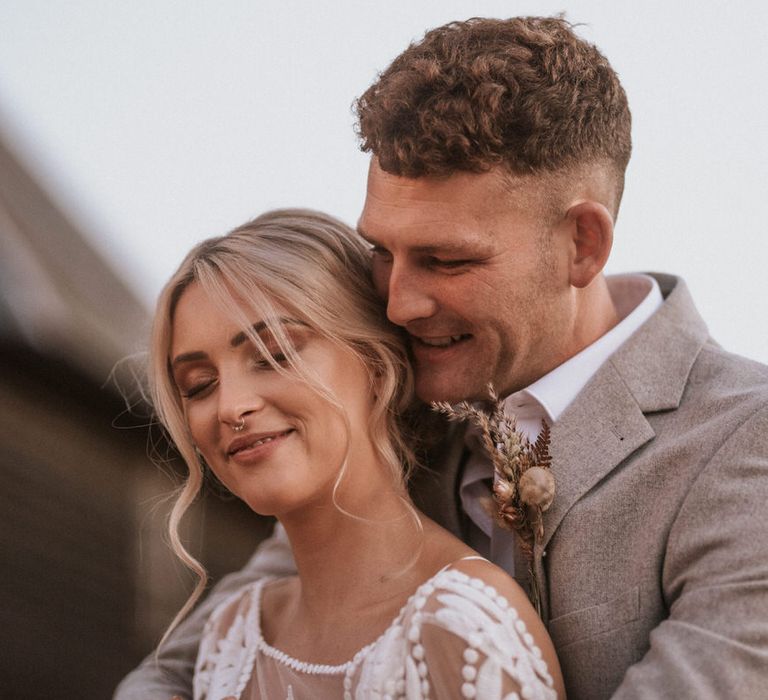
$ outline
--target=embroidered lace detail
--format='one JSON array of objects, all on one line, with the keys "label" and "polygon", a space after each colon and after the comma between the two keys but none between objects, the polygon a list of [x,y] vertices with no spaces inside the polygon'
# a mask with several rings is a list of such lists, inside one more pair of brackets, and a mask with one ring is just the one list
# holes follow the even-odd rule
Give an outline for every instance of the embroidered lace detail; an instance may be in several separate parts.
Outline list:
[{"label": "embroidered lace detail", "polygon": [[261,581],[259,585],[255,586],[252,594],[254,613],[258,630],[257,646],[267,656],[300,673],[312,674],[335,675],[347,674],[351,670],[355,668],[370,650],[377,643],[378,639],[365,647],[359,650],[352,659],[342,664],[336,665],[318,664],[301,661],[294,658],[270,645],[264,640],[260,627],[260,614],[261,592],[265,581]]},{"label": "embroidered lace detail", "polygon": [[342,697],[346,700],[374,697],[411,700],[433,697],[482,698],[486,700],[555,700],[554,683],[533,637],[506,598],[480,578],[472,577],[454,568],[446,568],[417,588],[385,631],[345,663],[337,665],[316,664],[298,660],[273,647],[263,639],[260,624],[261,591],[268,580],[262,580],[221,604],[210,618],[203,635],[195,673],[194,700],[230,697],[237,699]]}]

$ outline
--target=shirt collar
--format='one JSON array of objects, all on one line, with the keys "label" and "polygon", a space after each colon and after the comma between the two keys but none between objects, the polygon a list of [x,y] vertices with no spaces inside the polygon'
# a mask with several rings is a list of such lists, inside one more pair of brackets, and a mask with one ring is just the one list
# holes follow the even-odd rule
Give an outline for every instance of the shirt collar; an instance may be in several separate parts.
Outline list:
[{"label": "shirt collar", "polygon": [[[531,441],[535,440],[541,428],[541,420],[545,419],[552,425],[605,361],[661,306],[663,299],[657,281],[650,276],[637,274],[607,277],[608,288],[620,319],[618,324],[592,344],[526,388],[507,396],[504,402],[505,410],[516,417],[517,426]],[[482,498],[487,497],[489,492],[483,480],[493,475],[492,466],[487,458],[477,458],[481,451],[469,442],[470,455],[461,478],[460,495],[463,508],[473,522],[490,538],[493,527],[492,519],[482,506]],[[476,431],[469,429],[466,440],[476,440]]]},{"label": "shirt collar", "polygon": [[526,416],[544,418],[551,424],[555,422],[606,360],[648,320],[663,303],[663,298],[657,281],[651,276],[642,274],[610,275],[606,280],[613,303],[621,320],[610,330],[584,349],[524,389],[509,395],[505,400],[505,408],[520,419]]}]

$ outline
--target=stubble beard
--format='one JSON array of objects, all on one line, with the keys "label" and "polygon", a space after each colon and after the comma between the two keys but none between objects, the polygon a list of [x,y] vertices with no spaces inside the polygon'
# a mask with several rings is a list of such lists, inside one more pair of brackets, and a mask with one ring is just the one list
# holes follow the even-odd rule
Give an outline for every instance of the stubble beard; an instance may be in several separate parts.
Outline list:
[{"label": "stubble beard", "polygon": [[453,404],[466,400],[471,402],[488,399],[488,384],[493,381],[499,367],[490,367],[485,371],[482,366],[482,358],[476,358],[476,362],[472,363],[473,358],[467,358],[460,367],[450,366],[439,367],[415,365],[415,385],[416,393],[419,399],[427,403],[434,401],[444,401]]}]

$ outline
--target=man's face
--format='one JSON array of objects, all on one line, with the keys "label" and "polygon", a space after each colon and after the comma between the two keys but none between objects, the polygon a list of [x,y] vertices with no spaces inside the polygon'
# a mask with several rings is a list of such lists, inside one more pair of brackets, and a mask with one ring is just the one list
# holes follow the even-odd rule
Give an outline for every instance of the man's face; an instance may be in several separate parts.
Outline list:
[{"label": "man's face", "polygon": [[486,397],[489,380],[502,396],[529,385],[566,359],[573,315],[567,272],[567,239],[544,220],[542,182],[534,177],[512,182],[497,170],[482,174],[457,173],[445,178],[403,178],[383,172],[374,161],[370,169],[365,206],[359,222],[360,233],[373,244],[373,269],[375,286],[387,303],[388,318],[408,331],[414,362],[417,392],[422,401],[476,399]]}]

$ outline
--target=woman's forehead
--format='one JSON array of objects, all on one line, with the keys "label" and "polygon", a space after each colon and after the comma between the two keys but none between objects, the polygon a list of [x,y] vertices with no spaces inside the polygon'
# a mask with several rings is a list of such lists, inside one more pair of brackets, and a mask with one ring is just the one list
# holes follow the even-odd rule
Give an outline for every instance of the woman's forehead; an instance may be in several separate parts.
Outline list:
[{"label": "woman's forehead", "polygon": [[175,307],[171,332],[171,345],[174,350],[180,345],[198,342],[225,342],[234,347],[255,336],[271,335],[280,339],[286,327],[309,327],[309,323],[298,315],[289,311],[282,305],[266,297],[256,300],[244,300],[243,295],[237,295],[229,290],[208,290],[200,283],[192,282],[181,294]]}]

